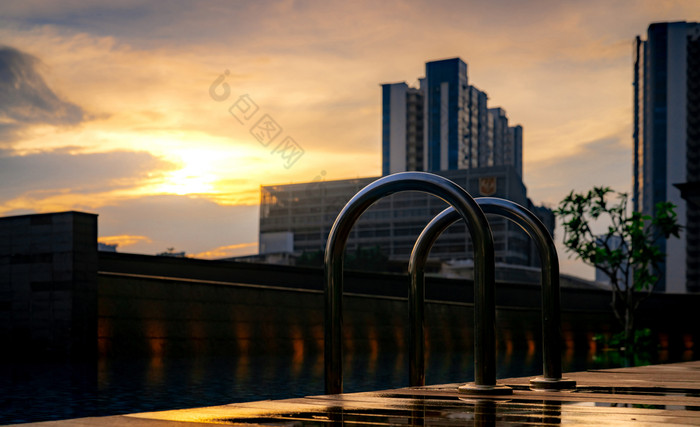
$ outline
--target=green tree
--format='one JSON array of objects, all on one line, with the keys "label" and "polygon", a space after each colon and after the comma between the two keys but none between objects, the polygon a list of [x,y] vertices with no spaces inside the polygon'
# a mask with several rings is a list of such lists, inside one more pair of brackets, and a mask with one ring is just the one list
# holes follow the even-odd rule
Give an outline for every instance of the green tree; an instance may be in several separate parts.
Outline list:
[{"label": "green tree", "polygon": [[[658,242],[671,236],[679,237],[681,227],[677,222],[675,206],[667,201],[656,204],[654,216],[643,215],[638,212],[629,212],[627,193],[616,193],[608,187],[594,187],[590,192],[578,194],[572,191],[561,203],[554,213],[562,219],[564,231],[564,240],[567,250],[586,263],[599,269],[609,277],[612,290],[612,309],[622,328],[621,342],[627,348],[632,348],[634,344],[635,320],[634,315],[640,303],[650,295],[659,280],[658,268],[665,258],[659,247]],[[597,234],[591,229],[596,222],[608,223],[607,232]]]}]

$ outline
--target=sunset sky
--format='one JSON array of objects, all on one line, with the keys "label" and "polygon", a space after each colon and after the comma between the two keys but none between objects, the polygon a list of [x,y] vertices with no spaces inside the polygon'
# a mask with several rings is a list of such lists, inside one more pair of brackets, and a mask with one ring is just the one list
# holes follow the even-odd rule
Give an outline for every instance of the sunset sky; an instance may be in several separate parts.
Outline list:
[{"label": "sunset sky", "polygon": [[[700,1],[548,1],[223,1],[113,2],[21,0],[0,2],[0,216],[72,210],[98,213],[100,241],[119,244],[118,251],[153,254],[169,248],[208,258],[257,253],[259,185],[307,182],[324,173],[327,180],[380,175],[381,83],[404,81],[413,86],[424,74],[424,62],[458,56],[468,63],[468,81],[487,93],[490,107],[504,107],[511,123],[524,127],[524,179],[531,200],[554,207],[571,189],[587,190],[594,185],[608,185],[620,191],[631,191],[632,41],[654,21],[700,21]],[[228,110],[244,94],[283,128],[280,138],[292,137],[305,152],[291,167],[250,133],[250,123],[239,123]],[[592,271],[560,253],[562,271],[593,278]],[[228,98],[220,85],[211,97],[210,86],[222,75],[229,89]]]}]

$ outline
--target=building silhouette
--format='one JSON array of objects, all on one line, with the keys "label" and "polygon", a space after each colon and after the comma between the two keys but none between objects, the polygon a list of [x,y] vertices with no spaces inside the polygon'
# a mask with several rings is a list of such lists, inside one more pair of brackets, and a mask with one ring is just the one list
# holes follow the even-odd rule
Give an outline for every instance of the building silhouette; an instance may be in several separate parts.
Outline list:
[{"label": "building silhouette", "polygon": [[668,292],[700,291],[700,206],[686,201],[678,187],[687,188],[694,186],[696,194],[700,175],[700,24],[683,22],[651,24],[648,28],[646,40],[636,36],[634,47],[634,158],[633,201],[634,209],[643,213],[654,215],[656,202],[669,201],[676,205],[679,223],[685,227],[679,239],[675,238],[659,241],[662,252],[666,253],[666,260],[659,272],[661,278],[657,290]]}]

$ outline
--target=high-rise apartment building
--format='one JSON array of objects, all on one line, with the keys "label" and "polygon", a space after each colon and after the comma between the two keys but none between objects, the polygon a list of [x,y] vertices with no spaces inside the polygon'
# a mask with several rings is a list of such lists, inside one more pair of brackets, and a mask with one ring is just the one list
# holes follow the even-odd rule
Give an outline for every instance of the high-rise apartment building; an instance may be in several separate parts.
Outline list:
[{"label": "high-rise apartment building", "polygon": [[675,238],[660,241],[661,250],[666,254],[666,261],[659,271],[661,278],[658,290],[669,292],[700,291],[700,207],[685,201],[676,185],[700,182],[700,24],[683,22],[651,24],[648,28],[646,41],[638,36],[635,41],[634,76],[634,157],[633,204],[635,210],[648,214],[654,214],[656,202],[667,201],[676,204],[679,223],[685,227],[679,239]]},{"label": "high-rise apartment building", "polygon": [[508,140],[504,154],[504,163],[509,164],[514,166],[519,176],[523,177],[523,168],[522,159],[523,149],[522,145],[523,131],[522,126],[518,125],[509,128]]},{"label": "high-rise apartment building", "polygon": [[504,155],[509,135],[508,119],[504,110],[499,107],[488,109],[488,122],[489,130],[488,135],[490,139],[488,143],[488,146],[491,151],[488,162],[485,166],[492,166],[504,164]]},{"label": "high-rise apartment building", "polygon": [[425,170],[432,172],[458,169],[460,147],[464,142],[467,131],[466,97],[468,88],[467,71],[467,65],[459,58],[440,60],[426,63],[426,80],[425,138],[427,151],[425,155]]},{"label": "high-rise apartment building", "polygon": [[458,58],[426,62],[426,77],[420,79],[420,88],[411,88],[405,82],[382,85],[382,171],[384,175],[401,171],[427,171],[431,172],[507,165],[515,167],[519,175],[522,176],[522,126],[509,127],[505,110],[498,108],[488,108],[486,93],[469,84],[466,63]]},{"label": "high-rise apartment building", "polygon": [[463,143],[460,148],[459,157],[458,169],[467,169],[479,167],[479,150],[483,148],[487,141],[488,112],[487,101],[488,98],[486,94],[470,84],[467,94],[467,123],[466,132]]},{"label": "high-rise apartment building", "polygon": [[382,133],[382,171],[383,175],[404,171],[422,171],[424,164],[423,154],[424,150],[423,131],[424,95],[422,89],[409,87],[405,82],[382,85]]}]

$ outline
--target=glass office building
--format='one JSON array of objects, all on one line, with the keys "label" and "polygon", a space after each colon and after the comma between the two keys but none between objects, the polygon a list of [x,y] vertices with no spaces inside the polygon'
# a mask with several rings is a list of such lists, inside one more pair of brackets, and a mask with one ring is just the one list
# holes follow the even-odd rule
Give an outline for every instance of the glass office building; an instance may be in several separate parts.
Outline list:
[{"label": "glass office building", "polygon": [[700,178],[700,27],[698,23],[674,22],[651,24],[648,28],[646,41],[637,36],[634,45],[634,131],[634,157],[633,204],[635,210],[648,214],[654,214],[656,202],[669,201],[675,204],[679,222],[684,226],[680,239],[674,238],[660,241],[661,251],[667,254],[665,264],[660,268],[661,280],[657,289],[661,291],[681,293],[689,291],[700,292],[700,207],[685,200],[677,186],[694,185],[696,189]]}]

